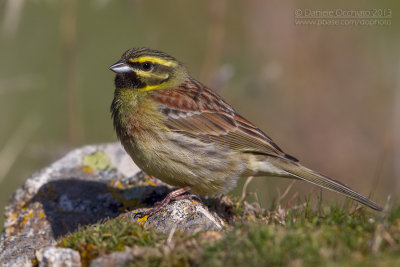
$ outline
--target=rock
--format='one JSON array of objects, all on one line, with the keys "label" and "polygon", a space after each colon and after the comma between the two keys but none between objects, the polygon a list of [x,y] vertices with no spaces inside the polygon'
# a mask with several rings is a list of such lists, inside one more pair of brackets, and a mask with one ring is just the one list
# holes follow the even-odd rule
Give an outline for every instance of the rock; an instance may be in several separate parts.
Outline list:
[{"label": "rock", "polygon": [[66,248],[46,247],[37,251],[36,252],[36,257],[40,267],[80,267],[81,265],[80,256],[78,252],[71,249]]},{"label": "rock", "polygon": [[[77,227],[95,223],[106,218],[113,218],[119,216],[165,232],[170,232],[179,229],[189,232],[195,232],[205,230],[220,230],[225,222],[214,212],[210,212],[206,206],[199,201],[183,200],[172,202],[162,211],[148,218],[134,218],[138,208],[152,207],[156,201],[162,200],[173,188],[143,173],[133,162],[119,143],[110,143],[101,145],[87,146],[74,150],[59,160],[28,178],[23,186],[14,193],[5,209],[5,223],[0,242],[0,266],[7,264],[11,266],[31,266],[37,250],[55,245],[58,239],[77,229]],[[44,261],[52,259],[50,255],[37,253]],[[59,252],[55,247],[53,251],[49,247],[46,253]]]},{"label": "rock", "polygon": [[116,252],[106,255],[97,258],[90,263],[90,267],[108,267],[106,266],[121,267],[125,266],[129,263],[133,262],[134,260],[151,256],[160,256],[161,254],[158,248],[143,248],[139,247],[134,249],[130,248],[125,248],[125,250],[120,252]]},{"label": "rock", "polygon": [[146,226],[152,227],[164,233],[170,233],[171,231],[180,230],[187,233],[195,233],[201,231],[220,231],[226,223],[214,212],[209,211],[207,207],[203,203],[196,201],[185,199],[172,202],[164,209],[150,217],[146,216],[142,218],[137,218],[136,214],[146,209],[140,209],[129,213],[128,218],[133,221],[138,222]]},{"label": "rock", "polygon": [[12,261],[2,263],[1,267],[32,267],[34,266],[32,260],[31,260],[25,256],[21,256],[11,260]]},{"label": "rock", "polygon": [[122,267],[133,260],[133,256],[130,250],[126,250],[121,252],[116,252],[99,257],[95,259],[90,263],[90,267],[100,267],[105,266]]}]

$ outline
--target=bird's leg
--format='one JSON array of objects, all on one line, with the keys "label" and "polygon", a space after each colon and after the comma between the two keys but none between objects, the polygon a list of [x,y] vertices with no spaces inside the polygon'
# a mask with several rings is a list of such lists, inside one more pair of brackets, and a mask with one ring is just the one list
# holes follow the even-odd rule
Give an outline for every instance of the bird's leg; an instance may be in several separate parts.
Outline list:
[{"label": "bird's leg", "polygon": [[[138,213],[134,216],[143,217],[147,215],[151,216],[156,213],[163,208],[168,205],[171,200],[182,199],[184,199],[186,195],[182,195],[192,189],[192,186],[185,186],[187,187],[180,188],[169,193],[162,201],[157,203],[154,207],[146,211]],[[192,194],[188,194],[189,198],[192,197]]]}]

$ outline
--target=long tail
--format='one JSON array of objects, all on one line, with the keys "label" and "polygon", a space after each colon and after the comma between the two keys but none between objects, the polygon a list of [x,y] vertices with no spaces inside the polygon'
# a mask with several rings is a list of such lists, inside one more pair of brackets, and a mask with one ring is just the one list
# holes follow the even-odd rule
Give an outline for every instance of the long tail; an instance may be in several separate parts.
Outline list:
[{"label": "long tail", "polygon": [[283,160],[279,160],[275,162],[274,161],[273,165],[286,172],[293,178],[297,178],[311,183],[333,191],[340,193],[353,199],[375,210],[382,211],[382,208],[377,204],[371,200],[358,193],[347,186],[339,182],[305,167],[296,162],[289,161]]}]

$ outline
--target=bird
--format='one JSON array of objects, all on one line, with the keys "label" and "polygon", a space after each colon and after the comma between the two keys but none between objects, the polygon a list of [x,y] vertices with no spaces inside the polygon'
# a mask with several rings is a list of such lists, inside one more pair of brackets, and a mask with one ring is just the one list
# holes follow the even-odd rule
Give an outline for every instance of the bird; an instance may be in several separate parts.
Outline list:
[{"label": "bird", "polygon": [[377,211],[383,211],[379,205],[342,183],[317,172],[304,166],[294,157],[284,152],[273,140],[257,127],[235,111],[233,107],[214,91],[192,77],[185,66],[175,58],[161,51],[143,47],[128,49],[109,69],[116,73],[114,97],[110,109],[114,127],[118,138],[124,148],[139,168],[148,174],[178,188],[167,195],[164,199],[142,215],[152,215],[167,205],[171,200],[194,196],[202,196],[214,197],[226,194],[234,188],[239,178],[253,176],[274,176],[301,180],[344,195]]}]

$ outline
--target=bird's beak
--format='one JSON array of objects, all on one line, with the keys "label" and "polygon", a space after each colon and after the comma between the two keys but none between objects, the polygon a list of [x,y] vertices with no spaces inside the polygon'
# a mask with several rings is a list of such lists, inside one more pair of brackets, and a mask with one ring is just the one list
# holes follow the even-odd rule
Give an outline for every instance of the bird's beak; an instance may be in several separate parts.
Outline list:
[{"label": "bird's beak", "polygon": [[116,73],[123,73],[130,72],[133,70],[130,68],[131,67],[122,61],[124,60],[119,60],[119,61],[110,66],[109,69],[115,72]]}]

